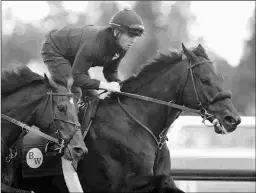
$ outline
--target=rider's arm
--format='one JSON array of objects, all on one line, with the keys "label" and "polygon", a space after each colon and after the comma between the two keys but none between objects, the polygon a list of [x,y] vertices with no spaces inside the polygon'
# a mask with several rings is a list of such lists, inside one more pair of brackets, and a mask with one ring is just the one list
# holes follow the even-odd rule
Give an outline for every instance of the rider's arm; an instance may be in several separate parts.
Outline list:
[{"label": "rider's arm", "polygon": [[92,65],[95,57],[97,57],[97,45],[93,45],[93,44],[87,41],[80,47],[76,55],[72,68],[72,73],[74,80],[74,85],[77,86],[78,86],[84,89],[99,89],[100,81],[96,79],[91,79],[89,75],[88,77],[88,71]]},{"label": "rider's arm", "polygon": [[112,60],[105,65],[103,69],[103,73],[105,78],[108,82],[113,82],[111,81],[119,82],[121,81],[119,77],[118,70],[118,69],[120,62],[124,56],[125,54],[126,53],[121,53],[119,57],[113,60]]},{"label": "rider's arm", "polygon": [[103,74],[106,80],[109,82],[115,81],[116,82],[120,82],[118,71],[118,67],[120,62],[120,60],[116,61],[118,60],[112,60],[112,61],[108,63],[111,63],[106,66],[108,67],[104,67],[103,70]]},{"label": "rider's arm", "polygon": [[83,89],[104,89],[106,90],[115,92],[116,91],[120,91],[120,87],[118,83],[109,83],[97,80],[98,79],[91,79],[89,75],[88,76],[88,71],[92,65],[95,58],[98,57],[98,48],[97,44],[88,44],[88,41],[87,44],[81,46],[75,58],[72,68],[72,73],[74,80],[74,86],[77,86],[82,88]]}]

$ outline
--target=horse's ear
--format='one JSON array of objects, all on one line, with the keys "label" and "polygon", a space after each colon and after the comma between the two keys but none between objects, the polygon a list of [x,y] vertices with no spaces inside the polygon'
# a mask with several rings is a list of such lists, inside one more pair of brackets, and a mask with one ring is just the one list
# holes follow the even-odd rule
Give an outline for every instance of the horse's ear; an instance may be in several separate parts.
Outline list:
[{"label": "horse's ear", "polygon": [[205,50],[201,44],[199,44],[198,47],[200,49],[205,51]]},{"label": "horse's ear", "polygon": [[50,85],[50,82],[48,76],[47,77],[46,73],[44,73],[44,80],[45,84]]},{"label": "horse's ear", "polygon": [[182,42],[182,48],[184,53],[188,59],[188,60],[192,61],[196,61],[197,60],[197,56],[191,51],[186,48]]},{"label": "horse's ear", "polygon": [[74,80],[72,77],[69,77],[67,81],[67,87],[68,91],[72,92],[71,91],[71,88],[73,84]]},{"label": "horse's ear", "polygon": [[201,44],[200,43],[196,49],[198,51],[200,51],[198,52],[204,55],[206,55],[205,49],[203,48]]},{"label": "horse's ear", "polygon": [[47,86],[54,89],[58,88],[57,87],[57,84],[50,78],[48,78],[48,77],[44,72],[45,84],[49,85]]},{"label": "horse's ear", "polygon": [[196,49],[196,52],[203,56],[204,58],[209,59],[207,55],[205,50],[201,44],[200,43]]}]

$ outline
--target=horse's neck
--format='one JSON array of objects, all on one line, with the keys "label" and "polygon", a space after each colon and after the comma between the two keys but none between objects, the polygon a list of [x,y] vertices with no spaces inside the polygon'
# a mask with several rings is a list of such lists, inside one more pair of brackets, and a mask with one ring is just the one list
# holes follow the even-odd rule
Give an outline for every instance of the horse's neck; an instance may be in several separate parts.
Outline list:
[{"label": "horse's neck", "polygon": [[[177,64],[169,73],[165,73],[161,76],[156,77],[150,84],[146,84],[142,87],[135,93],[143,96],[147,96],[168,102],[177,100],[179,88],[181,85],[180,83],[184,76],[180,75],[184,70],[184,66]],[[165,125],[167,121],[172,123],[174,120],[166,120],[168,111],[168,107],[163,105],[151,102],[148,102],[136,99],[130,98],[126,98],[125,103],[131,113],[147,126],[151,128],[153,132],[158,133],[162,130]],[[173,109],[168,113],[171,113],[167,116],[175,118],[179,110]]]},{"label": "horse's neck", "polygon": [[[44,90],[39,86],[37,87],[27,87],[17,92],[2,99],[2,113],[14,119],[27,124],[29,125],[34,124],[30,121],[34,120],[32,118],[32,114],[38,106],[40,103],[43,96]],[[1,126],[2,128],[1,134],[3,139],[8,147],[10,147],[18,138],[21,133],[22,129],[18,126],[8,121],[3,122],[3,118]]]}]

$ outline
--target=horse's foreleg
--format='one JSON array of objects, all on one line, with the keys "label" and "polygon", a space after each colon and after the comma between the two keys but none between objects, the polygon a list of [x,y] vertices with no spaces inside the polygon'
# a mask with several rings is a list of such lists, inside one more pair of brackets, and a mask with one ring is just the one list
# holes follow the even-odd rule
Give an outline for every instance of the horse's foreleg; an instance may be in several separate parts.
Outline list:
[{"label": "horse's foreleg", "polygon": [[154,176],[137,176],[129,179],[129,181],[127,181],[125,189],[122,189],[121,193],[122,192],[145,192],[168,193],[184,193],[184,191],[180,190],[175,184],[171,176],[165,175],[156,175]]},{"label": "horse's foreleg", "polygon": [[151,193],[149,192],[154,192],[155,185],[159,180],[157,179],[153,176],[134,176],[130,178],[127,178],[126,181],[125,186],[123,186],[121,190],[118,191],[122,192],[146,192]]},{"label": "horse's foreleg", "polygon": [[168,193],[166,192],[173,193],[184,193],[184,191],[180,190],[176,185],[171,175],[171,166],[170,153],[168,148],[167,145],[164,145],[161,150],[157,152],[157,156],[155,162],[154,169],[155,177],[159,177],[159,181],[156,187],[155,186],[155,191],[161,193]]},{"label": "horse's foreleg", "polygon": [[167,175],[162,175],[161,177],[160,175],[159,181],[156,185],[155,190],[154,188],[155,192],[162,193],[185,193],[185,192],[178,188],[174,182],[174,181],[171,176]]}]

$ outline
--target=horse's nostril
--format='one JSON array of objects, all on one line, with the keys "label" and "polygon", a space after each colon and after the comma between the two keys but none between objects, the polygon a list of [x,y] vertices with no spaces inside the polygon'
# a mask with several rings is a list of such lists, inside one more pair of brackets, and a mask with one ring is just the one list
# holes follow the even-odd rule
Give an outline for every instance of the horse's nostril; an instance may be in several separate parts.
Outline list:
[{"label": "horse's nostril", "polygon": [[88,153],[88,149],[85,147],[84,148],[80,147],[74,147],[74,151],[80,156],[81,156]]},{"label": "horse's nostril", "polygon": [[225,119],[225,121],[229,123],[234,126],[237,125],[239,120],[237,122],[236,119],[231,116],[226,116]]},{"label": "horse's nostril", "polygon": [[238,126],[241,122],[241,118],[239,116],[236,122],[236,123]]}]

